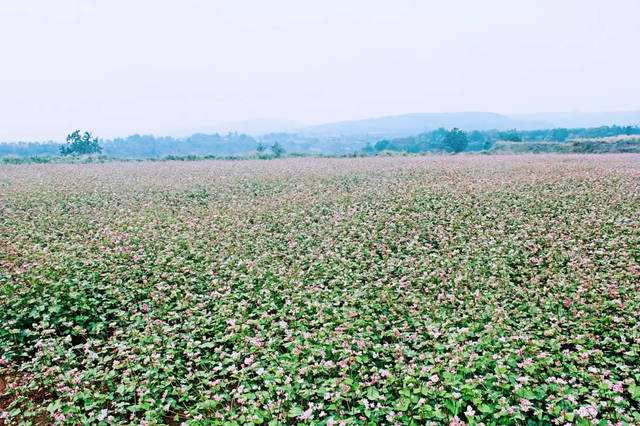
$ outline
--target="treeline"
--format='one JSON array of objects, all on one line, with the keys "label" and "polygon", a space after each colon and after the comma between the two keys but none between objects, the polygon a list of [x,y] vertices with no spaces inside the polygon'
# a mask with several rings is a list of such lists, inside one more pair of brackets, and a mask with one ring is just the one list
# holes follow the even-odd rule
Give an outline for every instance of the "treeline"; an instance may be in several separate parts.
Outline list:
[{"label": "treeline", "polygon": [[[561,128],[534,130],[514,130],[502,131],[494,130],[465,132],[467,143],[463,151],[485,151],[490,149],[498,142],[551,142],[560,143],[580,139],[589,139],[611,137],[626,135],[640,135],[640,126],[615,126],[604,126],[593,128]],[[414,136],[392,139],[385,139],[365,146],[364,151],[370,154],[383,151],[396,151],[412,153],[427,152],[449,152],[453,151],[447,139],[452,131],[442,128],[427,132]]]},{"label": "treeline", "polygon": [[[134,135],[123,138],[118,138],[111,140],[100,140],[101,153],[105,156],[115,158],[159,158],[173,156],[231,156],[244,155],[257,148],[258,142],[250,136],[242,134],[230,133],[225,135],[215,134],[204,134],[198,133],[186,138],[158,137],[151,135]],[[63,144],[49,142],[47,143],[14,143],[0,144],[0,157],[31,157],[54,156],[60,155],[60,150]]]},{"label": "treeline", "polygon": [[[381,140],[371,135],[349,136],[320,136],[301,133],[276,133],[253,137],[245,134],[231,133],[223,135],[198,133],[186,138],[158,137],[151,135],[137,135],[109,140],[99,140],[100,154],[106,158],[132,159],[204,157],[218,158],[255,156],[260,157],[281,156],[284,152],[288,155],[350,155],[355,154],[374,155],[380,152],[391,151],[411,153],[437,152],[487,151],[502,142],[525,143],[566,143],[573,140],[612,137],[623,135],[640,135],[640,126],[603,126],[595,128],[551,129],[522,131],[518,130],[500,131],[496,130],[463,132],[457,129],[448,130],[443,128],[408,137]],[[64,144],[51,142],[41,143],[0,143],[0,158],[33,158],[56,157],[64,153]],[[517,149],[527,149],[523,146]]]},{"label": "treeline", "polygon": [[[337,136],[333,137],[316,136],[294,133],[274,133],[253,137],[245,134],[229,133],[225,135],[198,133],[186,138],[158,137],[151,135],[137,135],[109,140],[100,140],[101,154],[106,157],[128,159],[179,157],[231,157],[257,155],[266,155],[262,148],[266,148],[267,153],[272,151],[272,147],[276,146],[276,152],[283,148],[287,154],[328,155],[347,155],[357,152],[361,152],[366,142],[373,143],[378,139],[365,135],[358,137]],[[0,157],[24,158],[39,157],[52,157],[60,155],[63,144],[51,142],[45,143],[0,143]]]},{"label": "treeline", "polygon": [[0,143],[0,157],[15,157],[19,158],[28,157],[45,157],[56,156],[60,154],[60,150],[61,144],[52,142],[37,143],[31,142],[17,142],[13,143]]},{"label": "treeline", "polygon": [[258,144],[254,138],[245,134],[231,133],[225,135],[197,133],[189,137],[177,139],[172,137],[156,137],[148,135],[135,135],[124,138],[119,138],[102,143],[103,154],[111,157],[122,158],[153,158],[171,156],[185,156],[189,155],[202,156],[208,155],[213,156],[228,156],[243,155],[250,151],[255,150]]},{"label": "treeline", "polygon": [[611,138],[614,140],[600,139],[580,139],[564,142],[505,142],[501,141],[494,144],[489,153],[500,154],[544,153],[578,153],[585,154],[608,153],[640,153],[640,137],[636,138]]}]

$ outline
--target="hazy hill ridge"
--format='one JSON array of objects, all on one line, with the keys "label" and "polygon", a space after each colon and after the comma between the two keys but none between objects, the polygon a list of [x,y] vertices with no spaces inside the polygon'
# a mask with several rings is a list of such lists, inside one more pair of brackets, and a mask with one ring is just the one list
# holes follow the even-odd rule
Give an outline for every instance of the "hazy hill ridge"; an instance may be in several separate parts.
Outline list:
[{"label": "hazy hill ridge", "polygon": [[322,135],[355,135],[368,134],[382,137],[405,136],[412,135],[442,127],[447,128],[457,127],[464,130],[488,130],[493,129],[502,130],[516,128],[524,130],[553,127],[551,123],[540,120],[521,120],[512,118],[508,116],[489,112],[457,112],[453,113],[416,113],[331,123],[308,127],[301,130],[301,132]]}]

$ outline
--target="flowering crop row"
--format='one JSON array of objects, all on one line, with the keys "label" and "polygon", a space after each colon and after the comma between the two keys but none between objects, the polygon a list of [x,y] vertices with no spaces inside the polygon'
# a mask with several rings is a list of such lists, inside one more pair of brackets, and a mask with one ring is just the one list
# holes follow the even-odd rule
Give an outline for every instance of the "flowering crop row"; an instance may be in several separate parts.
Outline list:
[{"label": "flowering crop row", "polygon": [[640,424],[640,155],[552,156],[480,156],[135,163],[0,166],[0,423],[79,424],[280,424],[303,423],[325,425],[378,424]]}]

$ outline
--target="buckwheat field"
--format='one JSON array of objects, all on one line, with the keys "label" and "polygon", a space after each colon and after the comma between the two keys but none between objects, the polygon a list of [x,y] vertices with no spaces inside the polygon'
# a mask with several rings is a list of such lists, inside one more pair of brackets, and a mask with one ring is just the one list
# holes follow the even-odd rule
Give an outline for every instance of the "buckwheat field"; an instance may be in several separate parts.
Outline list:
[{"label": "buckwheat field", "polygon": [[306,424],[329,425],[380,424],[640,424],[640,155],[451,156],[245,161],[141,162],[0,166],[0,424]]}]

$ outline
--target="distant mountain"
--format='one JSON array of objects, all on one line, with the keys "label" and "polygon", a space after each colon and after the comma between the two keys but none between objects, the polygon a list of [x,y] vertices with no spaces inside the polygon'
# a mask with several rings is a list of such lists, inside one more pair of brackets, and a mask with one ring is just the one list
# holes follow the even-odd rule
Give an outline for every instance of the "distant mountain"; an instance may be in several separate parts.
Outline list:
[{"label": "distant mountain", "polygon": [[291,120],[274,118],[265,118],[223,123],[207,129],[205,131],[223,133],[234,132],[255,136],[281,132],[298,133],[309,136],[328,137],[343,137],[366,136],[380,138],[391,138],[409,136],[436,129],[440,127],[449,128],[457,127],[463,130],[504,130],[508,129],[531,130],[559,127],[596,127],[606,125],[640,125],[640,111],[630,111],[628,112],[602,112],[594,113],[572,112],[517,114],[502,114],[487,112],[421,113],[416,113],[328,123],[306,127],[302,124]]},{"label": "distant mountain", "polygon": [[550,123],[539,120],[520,120],[496,113],[482,112],[459,112],[455,113],[417,113],[332,123],[307,127],[301,130],[305,133],[321,135],[340,135],[345,136],[365,134],[382,137],[402,137],[436,129],[440,127],[450,128],[457,127],[464,130],[484,130],[497,129],[501,130],[515,128],[525,130],[550,127]]},{"label": "distant mountain", "polygon": [[234,132],[246,134],[254,136],[262,134],[283,132],[292,131],[300,128],[304,126],[303,124],[290,120],[274,118],[262,118],[258,119],[251,119],[242,121],[222,123],[213,127],[213,131],[221,133]]},{"label": "distant mountain", "polygon": [[555,127],[565,127],[569,128],[586,127],[593,127],[617,125],[625,126],[626,125],[640,125],[640,110],[636,111],[606,112],[567,112],[545,113],[519,114],[509,115],[511,119],[526,121],[541,121],[551,123]]}]

